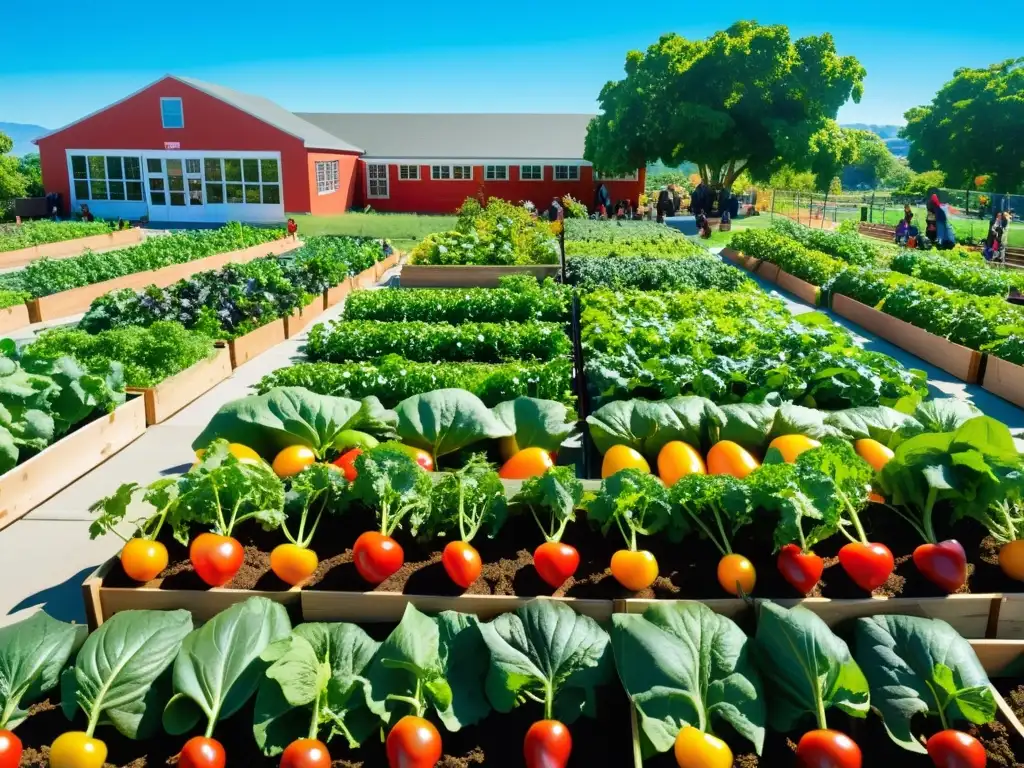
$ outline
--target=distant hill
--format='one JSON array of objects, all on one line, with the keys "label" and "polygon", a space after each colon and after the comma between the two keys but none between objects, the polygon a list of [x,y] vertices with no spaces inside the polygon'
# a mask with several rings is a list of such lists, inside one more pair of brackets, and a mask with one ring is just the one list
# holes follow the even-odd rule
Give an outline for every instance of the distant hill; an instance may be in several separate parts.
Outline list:
[{"label": "distant hill", "polygon": [[14,140],[14,145],[11,155],[20,156],[37,152],[38,148],[31,141],[46,133],[50,130],[38,125],[16,123],[0,122],[0,132],[6,134]]},{"label": "distant hill", "polygon": [[894,125],[880,125],[855,123],[842,125],[843,128],[868,131],[874,133],[884,140],[890,151],[895,155],[899,157],[906,157],[909,152],[909,142],[905,139],[899,138],[898,133],[902,126]]}]

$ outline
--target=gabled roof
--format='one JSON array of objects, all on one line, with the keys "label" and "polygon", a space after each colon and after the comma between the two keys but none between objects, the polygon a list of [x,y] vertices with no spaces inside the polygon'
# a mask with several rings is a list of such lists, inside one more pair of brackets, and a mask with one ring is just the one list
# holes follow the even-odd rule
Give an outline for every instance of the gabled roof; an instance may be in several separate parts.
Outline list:
[{"label": "gabled roof", "polygon": [[575,114],[412,114],[296,113],[298,117],[340,138],[358,144],[368,157],[395,159],[430,159],[573,160],[582,158],[587,127],[592,115]]},{"label": "gabled roof", "polygon": [[34,143],[65,130],[131,98],[168,78],[188,85],[230,105],[290,135],[303,141],[305,147],[312,149],[324,149],[360,153],[364,150],[344,140],[299,117],[266,98],[244,93],[218,85],[190,78],[168,75],[115,102],[35,139]]}]

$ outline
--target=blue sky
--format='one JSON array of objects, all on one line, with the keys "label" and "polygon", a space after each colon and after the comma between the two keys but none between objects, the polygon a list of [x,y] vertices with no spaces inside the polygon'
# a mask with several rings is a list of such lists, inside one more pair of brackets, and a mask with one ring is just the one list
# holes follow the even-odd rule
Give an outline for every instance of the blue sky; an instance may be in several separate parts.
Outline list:
[{"label": "blue sky", "polygon": [[[53,129],[122,97],[167,73],[188,75],[266,96],[295,111],[596,112],[596,95],[607,80],[620,78],[626,50],[646,47],[668,30],[693,38],[706,36],[740,18],[788,24],[794,36],[832,31],[840,53],[856,55],[867,68],[866,96],[860,105],[848,104],[840,113],[841,122],[896,123],[908,107],[927,102],[957,66],[981,66],[1024,53],[1024,24],[998,22],[999,11],[962,16],[963,5],[945,0],[905,8],[890,1],[802,3],[779,0],[761,4],[675,4],[672,13],[653,13],[660,4],[628,2],[583,3],[530,3],[451,0],[442,3],[309,1],[295,4],[254,0],[241,4],[216,2],[132,3],[115,0],[95,5],[53,6],[15,2],[4,12],[9,48],[0,59],[0,121],[34,123]],[[716,14],[714,9],[728,5],[730,15]]]}]

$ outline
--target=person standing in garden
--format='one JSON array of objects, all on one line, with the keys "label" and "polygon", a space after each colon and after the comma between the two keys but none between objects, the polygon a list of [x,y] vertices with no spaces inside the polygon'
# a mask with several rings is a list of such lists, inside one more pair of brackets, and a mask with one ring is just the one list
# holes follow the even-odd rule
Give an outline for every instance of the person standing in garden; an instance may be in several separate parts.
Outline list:
[{"label": "person standing in garden", "polygon": [[1006,251],[1008,236],[1009,219],[1006,211],[1000,211],[993,217],[983,253],[987,260],[996,265],[1005,266],[1006,262]]}]

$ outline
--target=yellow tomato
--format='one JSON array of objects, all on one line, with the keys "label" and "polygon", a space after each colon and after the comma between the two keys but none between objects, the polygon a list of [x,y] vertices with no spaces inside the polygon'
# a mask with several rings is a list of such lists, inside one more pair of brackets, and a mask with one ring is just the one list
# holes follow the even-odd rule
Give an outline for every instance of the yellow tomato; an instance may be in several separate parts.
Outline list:
[{"label": "yellow tomato", "polygon": [[859,439],[854,442],[854,448],[857,454],[869,464],[871,465],[876,472],[880,472],[885,465],[894,455],[893,451],[878,441],[868,438]]},{"label": "yellow tomato", "polygon": [[677,736],[674,747],[674,753],[677,765],[681,768],[731,768],[733,764],[733,756],[730,749],[723,741],[712,735],[703,732],[691,726],[684,726]]},{"label": "yellow tomato", "polygon": [[[240,443],[229,443],[228,447],[230,453],[240,460],[251,459],[251,460],[262,461],[260,455],[252,449]],[[201,460],[206,453],[206,449],[199,449],[195,451],[196,458]]]},{"label": "yellow tomato", "polygon": [[602,478],[607,478],[619,471],[629,468],[641,470],[646,473],[650,473],[650,467],[647,461],[639,452],[625,445],[614,445],[604,454],[601,473]]},{"label": "yellow tomato", "polygon": [[524,480],[541,475],[554,465],[550,453],[538,447],[531,447],[520,451],[502,465],[498,475],[503,479],[516,480]]},{"label": "yellow tomato", "polygon": [[648,551],[619,550],[614,553],[610,563],[612,574],[620,584],[630,590],[637,591],[648,588],[658,576],[658,564],[654,555]]},{"label": "yellow tomato", "polygon": [[725,591],[733,595],[748,594],[752,593],[756,582],[756,572],[752,563],[744,556],[733,553],[725,556],[718,562],[717,575],[720,584]]},{"label": "yellow tomato", "polygon": [[162,543],[142,538],[132,538],[126,543],[121,552],[120,559],[125,572],[129,577],[138,582],[145,583],[157,577],[167,566],[169,559],[168,551]]},{"label": "yellow tomato", "polygon": [[1024,581],[1024,540],[1019,539],[1009,542],[1001,547],[998,558],[1000,567],[1009,578],[1020,581]]},{"label": "yellow tomato", "polygon": [[671,441],[662,448],[657,457],[657,463],[659,476],[666,486],[671,486],[684,476],[690,474],[706,474],[707,471],[703,460],[698,451],[688,444],[680,441]]},{"label": "yellow tomato", "polygon": [[103,741],[89,737],[85,732],[77,731],[72,731],[64,733],[54,740],[50,748],[49,764],[50,768],[102,768],[107,756],[107,747]]},{"label": "yellow tomato", "polygon": [[820,447],[820,442],[811,438],[800,435],[784,435],[776,438],[769,444],[769,451],[773,448],[780,452],[785,463],[794,463],[800,454],[810,449]]},{"label": "yellow tomato", "polygon": [[759,466],[759,462],[746,450],[735,442],[729,441],[721,441],[712,446],[707,456],[707,469],[709,474],[729,474],[739,479],[743,479]]},{"label": "yellow tomato", "polygon": [[294,445],[286,448],[279,452],[275,458],[272,465],[273,470],[280,478],[288,478],[296,475],[308,466],[316,462],[316,454],[307,446]]},{"label": "yellow tomato", "polygon": [[290,543],[285,543],[277,546],[271,553],[270,562],[272,571],[283,581],[292,586],[296,586],[308,578],[316,571],[318,564],[318,557],[312,550]]}]

